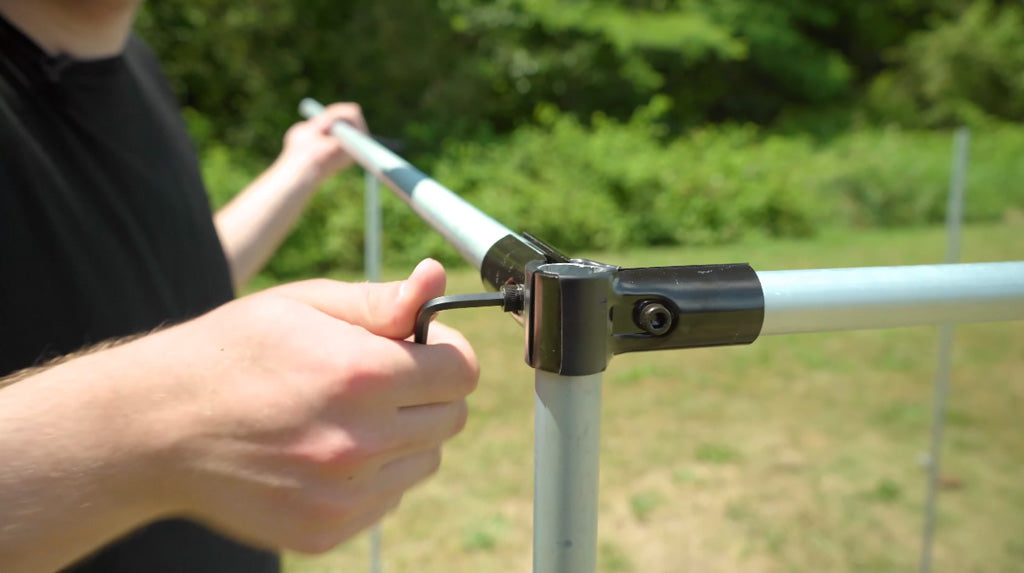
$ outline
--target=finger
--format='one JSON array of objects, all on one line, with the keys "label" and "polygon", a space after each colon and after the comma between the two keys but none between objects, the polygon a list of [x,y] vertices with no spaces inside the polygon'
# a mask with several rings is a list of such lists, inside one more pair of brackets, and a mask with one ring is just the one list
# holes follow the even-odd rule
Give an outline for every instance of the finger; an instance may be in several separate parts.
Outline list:
[{"label": "finger", "polygon": [[440,446],[399,457],[383,465],[374,476],[374,490],[377,496],[390,497],[402,493],[436,473],[440,466],[442,458]]},{"label": "finger", "polygon": [[275,292],[303,302],[335,318],[364,328],[373,334],[397,340],[405,339],[411,335],[419,309],[430,299],[440,296],[444,293],[446,279],[443,267],[435,260],[427,259],[420,263],[406,280],[388,283],[347,283],[320,279],[291,284],[276,288]]},{"label": "finger", "polygon": [[[334,520],[323,523],[317,523],[315,527],[301,532],[301,538],[287,547],[302,552],[319,554],[331,549],[377,523],[385,516],[397,507],[401,500],[401,494],[387,496],[375,496],[371,499],[366,499],[359,509],[341,514]],[[288,534],[295,535],[298,528],[293,528]]]},{"label": "finger", "polygon": [[475,391],[479,379],[480,371],[478,360],[471,345],[459,332],[443,324],[437,323],[431,330],[427,345],[405,342],[406,350],[413,359],[417,373],[417,377],[397,387],[396,403],[400,406],[413,406],[443,401],[449,401],[463,398]]},{"label": "finger", "polygon": [[362,342],[359,357],[355,362],[347,361],[345,367],[357,386],[349,388],[366,390],[373,401],[386,407],[403,407],[448,402],[462,399],[475,389],[479,375],[479,367],[475,354],[467,341],[454,330],[440,327],[432,338],[433,344],[425,345],[376,337]]},{"label": "finger", "polygon": [[396,495],[385,499],[352,516],[343,524],[332,532],[339,538],[339,542],[347,540],[366,529],[378,523],[389,513],[396,509],[402,499],[401,495]]},{"label": "finger", "polygon": [[455,401],[400,408],[395,416],[388,450],[382,460],[389,461],[415,453],[439,447],[444,442],[459,434],[465,427],[468,415],[468,408],[465,400],[460,399]]},{"label": "finger", "polygon": [[[327,128],[336,121],[343,121],[351,125],[365,134],[370,134],[361,108],[358,104],[349,102],[335,103],[328,106],[323,114],[316,119],[323,119],[325,127]],[[325,134],[328,129],[324,129]]]},{"label": "finger", "polygon": [[303,543],[299,545],[298,550],[318,553],[324,551],[345,540],[377,522],[400,503],[403,493],[432,475],[439,469],[441,461],[441,448],[435,447],[396,458],[384,464],[370,477],[371,485],[358,509],[341,514],[332,524],[321,524],[318,532],[307,535]]}]

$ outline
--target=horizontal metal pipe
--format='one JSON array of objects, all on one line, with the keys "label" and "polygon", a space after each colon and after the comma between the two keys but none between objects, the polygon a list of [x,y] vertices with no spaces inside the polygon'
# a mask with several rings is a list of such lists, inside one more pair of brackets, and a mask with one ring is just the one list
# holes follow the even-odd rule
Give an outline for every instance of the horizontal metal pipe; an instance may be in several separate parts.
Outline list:
[{"label": "horizontal metal pipe", "polygon": [[765,313],[761,335],[901,327],[949,323],[978,322],[1024,319],[1024,262],[984,263],[757,272],[764,293]]},{"label": "horizontal metal pipe", "polygon": [[[383,146],[346,123],[338,121],[332,126],[331,133],[338,138],[346,152],[365,169],[371,172],[383,181],[425,221],[438,232],[478,271],[489,248],[506,236],[514,233],[417,169],[406,161]],[[325,112],[324,106],[312,99],[306,98],[300,103],[299,110],[304,117],[313,118]]]},{"label": "horizontal metal pipe", "polygon": [[[765,316],[761,331],[762,335],[862,329],[872,329],[950,323],[1024,319],[1024,262],[778,271],[757,272],[765,296]],[[335,122],[331,131],[355,160],[387,184],[472,265],[479,270],[486,254],[496,242],[514,233],[417,169],[397,155],[344,122]],[[324,107],[313,99],[304,99],[300,105],[300,113],[308,118],[324,113]]]}]

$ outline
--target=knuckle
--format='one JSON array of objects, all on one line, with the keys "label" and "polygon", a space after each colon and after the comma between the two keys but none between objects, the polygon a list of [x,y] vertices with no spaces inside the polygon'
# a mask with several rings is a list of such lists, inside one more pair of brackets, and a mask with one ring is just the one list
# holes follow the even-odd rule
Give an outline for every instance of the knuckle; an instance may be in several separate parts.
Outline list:
[{"label": "knuckle", "polygon": [[339,374],[338,382],[335,393],[331,398],[338,401],[357,401],[372,400],[387,387],[385,383],[392,374],[388,366],[381,361],[371,360],[365,360],[350,356],[338,356],[335,369]]},{"label": "knuckle", "polygon": [[349,477],[351,481],[369,467],[382,451],[379,444],[366,437],[356,437],[347,432],[339,431],[328,432],[311,442],[306,447],[300,448],[297,455],[304,462],[312,466],[313,475],[343,475]]},{"label": "knuckle", "polygon": [[424,476],[431,476],[437,473],[441,467],[442,459],[442,451],[440,447],[437,447],[427,452],[425,465],[426,469]]},{"label": "knuckle", "polygon": [[448,363],[455,365],[453,383],[460,393],[465,396],[475,391],[480,375],[480,365],[474,350],[466,338],[459,332],[449,328],[443,328],[444,337],[443,344],[448,348],[444,352],[454,353],[454,359]]},{"label": "knuckle", "polygon": [[461,388],[466,396],[475,391],[477,387],[480,375],[480,367],[474,352],[471,347],[467,343],[463,352],[463,370],[461,378]]},{"label": "knuckle", "polygon": [[349,476],[359,473],[371,465],[373,461],[380,453],[380,449],[366,440],[345,443],[343,446],[327,450],[321,461],[321,465],[330,471],[342,473]]},{"label": "knuckle", "polygon": [[341,102],[332,104],[327,107],[327,113],[336,119],[349,120],[354,120],[362,115],[362,108],[358,103],[352,102]]},{"label": "knuckle", "polygon": [[355,473],[360,471],[370,465],[372,461],[378,454],[377,449],[372,447],[364,441],[360,441],[352,444],[342,449],[335,450],[325,461],[324,465],[330,468],[348,473]]},{"label": "knuckle", "polygon": [[448,437],[452,437],[462,432],[468,421],[468,406],[465,400],[460,400],[455,402],[454,411],[454,419],[451,432]]},{"label": "knuckle", "polygon": [[479,375],[479,363],[474,349],[467,339],[461,333],[457,333],[454,342],[455,347],[462,356],[462,362],[465,368],[467,376],[475,380]]}]

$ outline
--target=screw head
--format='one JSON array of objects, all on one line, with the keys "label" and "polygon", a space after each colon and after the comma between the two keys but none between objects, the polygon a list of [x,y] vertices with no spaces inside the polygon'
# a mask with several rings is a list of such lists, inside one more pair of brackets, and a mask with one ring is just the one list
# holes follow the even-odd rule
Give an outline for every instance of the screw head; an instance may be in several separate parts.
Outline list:
[{"label": "screw head", "polygon": [[657,302],[645,302],[641,303],[635,316],[635,324],[647,333],[657,336],[665,335],[672,327],[674,323],[674,314],[664,304]]}]

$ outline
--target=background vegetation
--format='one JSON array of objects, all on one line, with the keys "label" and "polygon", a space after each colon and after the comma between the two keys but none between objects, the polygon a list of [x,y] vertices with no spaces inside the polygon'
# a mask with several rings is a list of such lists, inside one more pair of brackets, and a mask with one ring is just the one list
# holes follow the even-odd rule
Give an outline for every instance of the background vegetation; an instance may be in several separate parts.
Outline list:
[{"label": "background vegetation", "polygon": [[[750,346],[629,354],[615,357],[604,375],[597,570],[601,573],[813,573],[889,573],[918,571],[927,473],[921,462],[928,451],[937,328],[902,329],[762,337]],[[440,474],[406,495],[400,508],[383,522],[383,571],[394,573],[530,572],[532,537],[533,372],[522,359],[523,328],[494,311],[483,310],[446,313],[441,319],[464,332],[478,353],[483,371],[478,389],[470,398],[471,415],[465,431],[447,446]],[[957,326],[933,566],[935,573],[1024,573],[1024,433],[1020,430],[1024,393],[1024,321]],[[827,229],[811,240],[741,241],[732,246],[670,247],[586,253],[599,260],[634,266],[747,260],[758,269],[809,268],[936,263],[944,259],[944,229]],[[973,224],[964,229],[964,261],[1024,260],[1024,220],[1011,224]],[[368,543],[365,536],[320,557],[287,556],[288,573],[368,572]],[[473,292],[480,288],[477,273],[465,268],[450,273],[452,292]],[[385,278],[401,278],[409,269],[395,267]]]},{"label": "background vegetation", "polygon": [[[271,160],[302,96],[361,102],[374,132],[401,141],[403,155],[513,229],[530,231],[564,250],[650,245],[721,243],[747,236],[806,236],[831,226],[917,225],[940,219],[947,185],[951,126],[973,126],[970,219],[992,220],[1024,207],[1021,155],[1024,151],[1024,8],[1019,1],[901,0],[886,2],[791,0],[764,2],[756,0],[385,0],[341,3],[330,0],[192,0],[144,3],[139,30],[160,55],[187,112],[190,127],[204,155],[207,178],[215,203],[225,201]],[[361,180],[354,172],[329,183],[269,270],[279,279],[361,265]],[[386,204],[386,252],[391,262],[404,263],[429,254],[449,261],[455,255],[390,197]]]},{"label": "background vegetation", "polygon": [[[401,154],[512,228],[530,231],[566,251],[630,266],[747,260],[760,269],[939,262],[942,232],[926,226],[943,218],[953,127],[972,127],[966,260],[1021,259],[1024,211],[1024,5],[1014,0],[714,0],[390,0],[339,2],[335,0],[166,0],[143,4],[138,30],[157,50],[184,106],[215,204],[224,202],[270,162],[302,96],[361,102],[374,133],[402,142]],[[617,357],[606,375],[599,556],[600,571],[907,571],[917,558],[924,489],[919,453],[926,449],[934,328],[760,339],[754,346]],[[453,314],[449,321],[466,333],[481,357],[483,375],[468,428],[447,450],[441,475],[408,496],[397,516],[384,521],[387,571],[528,571],[531,499],[529,371],[520,359],[522,333],[513,323],[501,329],[487,313]],[[959,328],[936,552],[937,571],[1020,571],[1024,556],[1020,413],[1024,360],[1019,322]],[[266,282],[319,274],[356,278],[362,255],[362,179],[354,170],[328,183],[270,267]],[[385,195],[385,256],[393,277],[405,274],[411,261],[428,254],[451,262],[455,255],[395,199]],[[355,542],[321,559],[288,558],[288,571],[365,571],[366,545]],[[480,288],[472,272],[455,269],[449,284],[456,293]]]}]

